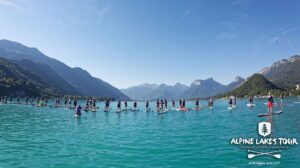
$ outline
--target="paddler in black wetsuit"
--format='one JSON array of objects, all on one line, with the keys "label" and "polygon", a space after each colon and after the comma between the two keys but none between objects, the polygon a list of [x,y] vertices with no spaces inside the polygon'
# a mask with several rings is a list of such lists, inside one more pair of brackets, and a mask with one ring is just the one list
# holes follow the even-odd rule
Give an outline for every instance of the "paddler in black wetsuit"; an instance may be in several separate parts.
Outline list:
[{"label": "paddler in black wetsuit", "polygon": [[135,99],[133,105],[134,109],[132,110],[137,110],[137,101]]},{"label": "paddler in black wetsuit", "polygon": [[149,111],[149,102],[150,101],[146,100],[146,111]]},{"label": "paddler in black wetsuit", "polygon": [[78,105],[75,107],[75,111],[76,115],[74,116],[79,117],[81,116],[81,109],[82,109],[80,105]]},{"label": "paddler in black wetsuit", "polygon": [[95,97],[92,101],[92,106],[95,110],[97,108],[96,105],[96,101],[97,101]]},{"label": "paddler in black wetsuit", "polygon": [[180,109],[183,108],[182,103],[182,99],[180,99],[179,102],[179,107]]},{"label": "paddler in black wetsuit", "polygon": [[121,102],[122,101],[118,100],[117,107],[117,111],[121,111]]},{"label": "paddler in black wetsuit", "polygon": [[110,103],[108,99],[107,99],[105,103],[105,111],[109,111],[109,107]]},{"label": "paddler in black wetsuit", "polygon": [[253,97],[251,95],[249,99],[249,104],[253,104]]},{"label": "paddler in black wetsuit", "polygon": [[232,107],[232,102],[233,104],[232,99],[230,96],[229,100],[228,105],[229,103],[229,107]]},{"label": "paddler in black wetsuit", "polygon": [[166,98],[164,101],[165,109],[169,108],[168,107],[168,102]]},{"label": "paddler in black wetsuit", "polygon": [[89,97],[86,101],[86,105],[85,106],[84,111],[88,111],[90,107],[89,104]]},{"label": "paddler in black wetsuit", "polygon": [[128,105],[126,99],[124,103],[125,108],[126,112],[127,110]]},{"label": "paddler in black wetsuit", "polygon": [[64,103],[65,107],[67,107],[68,101],[66,97]]},{"label": "paddler in black wetsuit", "polygon": [[196,99],[195,103],[196,105],[196,107],[195,107],[197,111],[199,108],[199,99]]},{"label": "paddler in black wetsuit", "polygon": [[172,100],[172,108],[175,108],[175,102],[176,101]]},{"label": "paddler in black wetsuit", "polygon": [[77,99],[78,98],[74,97],[73,104],[74,107],[77,107]]}]

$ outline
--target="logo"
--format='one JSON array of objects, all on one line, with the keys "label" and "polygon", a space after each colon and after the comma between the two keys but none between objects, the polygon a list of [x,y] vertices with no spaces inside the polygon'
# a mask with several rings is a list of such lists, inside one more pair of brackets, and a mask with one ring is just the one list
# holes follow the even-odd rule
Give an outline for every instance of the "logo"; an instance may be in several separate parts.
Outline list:
[{"label": "logo", "polygon": [[[259,136],[255,138],[256,137],[235,137],[231,138],[230,143],[230,144],[239,146],[242,150],[247,150],[247,157],[249,161],[249,165],[257,165],[261,166],[268,165],[276,165],[281,164],[279,160],[283,157],[283,153],[282,151],[290,148],[299,144],[296,138],[288,137],[289,138],[283,137],[278,136],[276,130],[272,130],[272,126],[274,126],[274,123],[268,122],[258,122],[257,125],[257,131]],[[267,161],[261,160],[265,157],[269,157],[277,160],[265,160]],[[254,159],[257,158],[259,159]]]},{"label": "logo", "polygon": [[271,123],[269,122],[259,122],[258,125],[258,131],[259,135],[263,136],[264,137],[265,137],[271,134]]}]

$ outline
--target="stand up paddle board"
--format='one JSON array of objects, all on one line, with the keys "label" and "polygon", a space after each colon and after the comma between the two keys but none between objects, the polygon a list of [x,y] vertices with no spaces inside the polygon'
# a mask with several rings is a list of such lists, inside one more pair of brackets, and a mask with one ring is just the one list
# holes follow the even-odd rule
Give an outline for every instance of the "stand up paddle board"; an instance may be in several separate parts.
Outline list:
[{"label": "stand up paddle board", "polygon": [[273,112],[272,114],[267,113],[263,114],[258,114],[258,117],[261,117],[273,115],[278,115],[283,113],[283,111],[275,111],[277,112]]},{"label": "stand up paddle board", "polygon": [[247,103],[247,107],[255,107],[257,105],[252,103]]}]

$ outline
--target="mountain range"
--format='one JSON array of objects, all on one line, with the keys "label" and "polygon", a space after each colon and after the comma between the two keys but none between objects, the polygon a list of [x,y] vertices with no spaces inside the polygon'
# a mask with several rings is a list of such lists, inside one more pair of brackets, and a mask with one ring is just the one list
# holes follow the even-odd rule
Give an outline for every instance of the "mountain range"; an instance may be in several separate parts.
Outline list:
[{"label": "mountain range", "polygon": [[172,86],[163,84],[159,85],[153,84],[144,84],[132,87],[125,89],[121,89],[122,92],[127,95],[131,98],[140,100],[151,99],[158,99],[165,98],[169,99],[190,98],[200,98],[198,97],[204,98],[231,91],[235,89],[246,81],[242,78],[237,76],[234,81],[227,85],[223,85],[217,82],[213,78],[209,78],[205,80],[197,80],[193,81],[191,85],[188,86],[178,83]]},{"label": "mountain range", "polygon": [[[159,90],[155,84],[140,85],[126,89],[122,89],[122,92],[126,94],[130,97],[136,99],[145,99],[152,94],[152,99],[157,98],[169,97],[173,99],[184,98],[199,98],[197,97],[205,98],[215,96],[227,96],[231,94],[241,97],[247,95],[259,95],[268,94],[269,90],[279,94],[284,92],[288,94],[296,91],[296,85],[300,84],[300,55],[295,55],[287,59],[283,59],[273,63],[270,67],[266,67],[249,77],[246,80],[240,77],[236,77],[234,81],[227,85],[224,85],[220,83],[215,81],[212,77],[205,80],[198,79],[193,81],[189,87],[186,86],[183,90],[178,91],[175,93],[180,93],[175,96],[167,92],[169,90],[164,90],[165,87],[161,87]],[[169,86],[169,88],[173,86]]]},{"label": "mountain range", "polygon": [[244,79],[238,76],[234,79],[234,81],[227,85],[224,85],[216,81],[212,78],[209,78],[205,80],[195,80],[190,86],[181,96],[183,98],[199,98],[197,97],[205,98],[232,91],[244,83],[245,81]]},{"label": "mountain range", "polygon": [[173,99],[177,99],[181,97],[179,96],[189,87],[180,83],[177,83],[174,85],[173,86],[164,84],[156,85],[158,84],[151,84],[145,83],[147,84],[143,84],[136,86],[130,87],[126,89],[121,89],[122,92],[130,97],[130,98],[138,100],[147,100],[145,99],[153,100],[159,98]]},{"label": "mountain range", "polygon": [[283,59],[278,61],[274,63],[269,67],[266,67],[262,69],[262,70],[258,72],[263,75],[269,80],[280,87],[285,89],[288,90],[293,90],[295,89],[297,84],[300,84],[300,57],[299,55],[295,55],[287,59]]},{"label": "mountain range", "polygon": [[37,49],[28,47],[16,42],[11,41],[7,40],[0,40],[0,57],[7,59],[9,61],[15,62],[26,69],[31,71],[41,78],[42,78],[45,83],[48,83],[52,86],[58,89],[63,94],[82,95],[87,96],[108,97],[112,97],[123,100],[125,99],[130,99],[125,95],[118,89],[98,78],[91,76],[87,71],[82,69],[78,67],[72,68],[61,62],[55,59],[49,57],[45,55]]}]

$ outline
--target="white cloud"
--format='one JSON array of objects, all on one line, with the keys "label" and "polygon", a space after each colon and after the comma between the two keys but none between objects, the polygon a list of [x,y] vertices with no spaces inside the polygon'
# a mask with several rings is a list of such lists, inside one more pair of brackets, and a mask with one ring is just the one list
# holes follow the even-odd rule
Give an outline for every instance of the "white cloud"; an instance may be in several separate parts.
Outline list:
[{"label": "white cloud", "polygon": [[0,6],[13,9],[19,11],[20,11],[24,10],[28,8],[28,2],[25,0],[0,0]]},{"label": "white cloud", "polygon": [[293,31],[300,29],[300,27],[294,26],[296,27],[293,27],[287,28],[282,31],[282,34],[287,34]]}]

